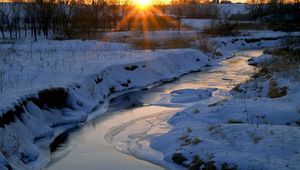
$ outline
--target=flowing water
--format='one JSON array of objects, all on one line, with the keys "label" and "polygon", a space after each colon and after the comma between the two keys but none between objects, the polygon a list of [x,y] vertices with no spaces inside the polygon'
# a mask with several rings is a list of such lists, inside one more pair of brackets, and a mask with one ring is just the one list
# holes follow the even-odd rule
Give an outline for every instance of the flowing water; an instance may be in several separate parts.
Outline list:
[{"label": "flowing water", "polygon": [[[247,65],[247,60],[251,57],[262,55],[262,50],[252,50],[250,51],[241,51],[236,53],[235,57],[221,61],[219,67],[205,70],[201,72],[188,74],[173,82],[170,82],[160,86],[155,87],[149,90],[133,92],[120,96],[111,101],[108,111],[100,116],[95,118],[85,125],[61,136],[60,143],[52,154],[50,163],[47,169],[58,169],[71,170],[75,169],[98,170],[148,170],[163,169],[162,167],[136,158],[132,156],[119,152],[112,144],[106,141],[114,140],[115,143],[118,138],[124,138],[122,131],[123,131],[131,125],[141,119],[157,118],[162,115],[171,115],[178,111],[182,110],[185,106],[178,107],[166,106],[156,106],[152,104],[157,102],[165,95],[175,90],[184,89],[195,89],[216,88],[225,93],[236,85],[245,81],[254,73],[254,67]],[[162,134],[168,131],[165,127],[157,130]],[[138,126],[132,126],[131,130],[135,132],[140,130]],[[128,132],[124,134],[129,135]],[[156,153],[159,156],[163,156]]]}]

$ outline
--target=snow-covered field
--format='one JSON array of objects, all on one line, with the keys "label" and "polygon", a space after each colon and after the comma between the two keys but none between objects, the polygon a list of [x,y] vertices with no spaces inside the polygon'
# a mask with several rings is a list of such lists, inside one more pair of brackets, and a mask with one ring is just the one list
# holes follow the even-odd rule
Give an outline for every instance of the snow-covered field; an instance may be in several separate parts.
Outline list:
[{"label": "snow-covered field", "polygon": [[53,86],[80,79],[85,76],[97,73],[104,68],[110,65],[132,62],[133,61],[142,60],[150,57],[138,52],[132,52],[128,55],[129,46],[125,44],[115,43],[107,43],[96,41],[89,41],[73,40],[65,41],[43,40],[35,41],[26,40],[13,43],[0,45],[1,54],[0,57],[1,75],[0,92],[1,96],[10,96],[37,88],[43,88],[49,86]]}]

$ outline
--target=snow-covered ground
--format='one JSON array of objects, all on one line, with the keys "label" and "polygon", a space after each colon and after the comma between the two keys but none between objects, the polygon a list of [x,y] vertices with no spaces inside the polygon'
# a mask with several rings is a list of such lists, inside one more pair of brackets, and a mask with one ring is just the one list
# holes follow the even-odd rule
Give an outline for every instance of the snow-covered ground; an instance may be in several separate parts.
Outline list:
[{"label": "snow-covered ground", "polygon": [[[31,89],[27,91],[23,91],[21,95],[18,93],[11,93],[10,96],[1,95],[1,116],[0,120],[1,152],[3,155],[1,158],[1,165],[2,169],[11,167],[19,169],[30,168],[37,168],[45,166],[49,160],[49,149],[47,149],[51,141],[64,130],[78,125],[85,122],[95,116],[90,114],[95,109],[105,109],[105,103],[109,101],[109,97],[121,94],[126,91],[143,88],[151,85],[169,80],[190,72],[199,70],[203,67],[208,64],[208,57],[200,51],[191,49],[182,49],[180,50],[135,51],[109,52],[109,53],[96,51],[89,55],[79,56],[80,52],[76,55],[81,59],[79,61],[67,62],[57,66],[58,63],[44,66],[49,72],[42,72],[44,64],[47,63],[47,59],[51,61],[51,57],[46,58],[37,56],[29,61],[24,58],[20,57],[19,60],[24,59],[25,64],[21,64],[29,75],[19,75],[22,76],[28,76],[37,75],[42,77],[44,82],[43,87]],[[54,79],[58,81],[53,81],[50,76],[57,76],[53,72],[59,72],[66,80]],[[54,59],[60,58],[62,59],[57,61],[64,61],[63,53],[59,53]],[[8,72],[8,74],[14,75],[15,72]],[[37,61],[37,65],[31,65]],[[78,69],[83,72],[75,72]],[[77,66],[84,68],[73,68]],[[70,73],[65,71],[71,69]],[[85,72],[81,70],[89,69]],[[82,43],[75,41],[75,43]],[[146,79],[140,77],[147,77]]]},{"label": "snow-covered ground", "polygon": [[247,13],[247,5],[249,4],[236,4],[232,3],[234,4],[221,4],[219,5],[220,9],[223,13],[238,14],[243,14]]},{"label": "snow-covered ground", "polygon": [[[291,34],[269,31],[246,31],[243,36],[233,37],[217,37],[211,38],[219,55],[212,57],[196,49],[141,50],[137,50],[130,45],[122,43],[111,43],[107,42],[71,40],[65,41],[43,40],[36,41],[24,40],[13,43],[1,42],[0,49],[0,146],[0,169],[8,169],[12,167],[18,169],[28,169],[44,167],[49,161],[49,145],[54,138],[65,130],[80,125],[94,117],[93,111],[97,109],[103,109],[103,113],[110,98],[132,90],[140,89],[174,79],[192,71],[198,71],[205,67],[214,66],[224,58],[232,57],[235,51],[246,49],[259,49],[279,45],[285,36],[299,36],[299,33]],[[163,153],[170,166],[175,166],[170,161],[170,155],[180,142],[172,140],[188,126],[199,123],[198,117],[191,121],[185,117],[177,124],[180,117],[176,116],[169,120],[176,128],[166,135],[153,140],[153,147]],[[199,99],[205,100],[211,97],[214,90],[186,89],[172,92],[161,101],[153,104],[191,107],[196,108],[200,106],[196,105],[190,106]],[[158,31],[145,34],[135,34],[135,38],[149,38],[158,39],[172,37],[178,34],[177,31]],[[238,112],[226,115],[221,113],[221,109],[217,110],[218,114],[213,116],[209,114],[197,114],[214,123],[225,121],[217,116],[229,118]],[[128,36],[128,32],[108,33],[104,38],[108,41],[113,41],[119,37]],[[202,134],[202,127],[211,123],[204,121],[204,123],[188,134],[198,135]],[[182,32],[181,36],[196,36],[196,30]],[[208,113],[217,107],[202,106],[200,110],[204,109]],[[215,143],[207,133],[207,136],[200,136],[201,141],[203,139]],[[226,141],[216,147],[225,148]],[[190,151],[201,151],[190,146]],[[162,116],[160,120],[167,120],[168,116]],[[254,126],[250,125],[245,127],[245,131]],[[163,144],[171,141],[172,141],[166,148]],[[166,137],[169,140],[160,141]],[[265,133],[259,131],[260,135]],[[215,147],[209,150],[214,151]],[[186,156],[191,158],[191,154]],[[216,156],[225,156],[221,154]]]},{"label": "snow-covered ground", "polygon": [[134,51],[129,54],[128,52],[130,48],[129,45],[118,43],[107,43],[96,41],[91,41],[71,40],[65,41],[43,40],[36,41],[24,40],[13,43],[3,44],[0,45],[1,56],[0,54],[0,64],[1,68],[0,73],[1,80],[0,87],[0,92],[1,96],[10,96],[37,88],[44,88],[48,86],[57,86],[72,81],[80,79],[85,76],[97,73],[104,68],[111,65],[141,60],[145,60],[147,58],[151,58],[151,56],[147,56],[147,53],[143,54],[137,51]]},{"label": "snow-covered ground", "polygon": [[210,26],[212,20],[210,19],[182,19],[182,24],[190,27],[194,29],[200,30],[205,28],[206,27]]},{"label": "snow-covered ground", "polygon": [[[152,141],[152,147],[164,153],[165,160],[171,162],[174,160],[174,153],[179,153],[187,159],[182,165],[188,167],[194,164],[193,157],[197,156],[202,160],[206,162],[213,161],[216,167],[220,168],[226,164],[230,167],[235,167],[239,169],[299,169],[300,165],[300,159],[299,155],[300,147],[299,143],[300,139],[299,122],[300,118],[299,111],[299,81],[291,80],[291,76],[282,76],[275,74],[272,78],[260,77],[242,84],[235,90],[238,92],[232,92],[232,98],[219,103],[207,105],[199,104],[186,109],[172,117],[169,121],[174,127],[169,133],[160,137],[156,138]],[[277,88],[288,87],[287,94],[277,98],[270,96],[271,81],[275,81],[278,83]],[[199,139],[199,143],[193,145],[192,140],[195,138]],[[197,166],[205,166],[203,162]],[[196,114],[194,110],[200,111]]]},{"label": "snow-covered ground", "polygon": [[[252,51],[249,54],[244,52],[241,54],[237,54],[238,56],[221,62],[221,66],[216,68],[205,71],[198,74],[194,77],[193,84],[186,80],[180,82],[168,89],[169,93],[164,93],[154,101],[151,105],[162,107],[167,110],[171,108],[176,108],[180,110],[187,108],[194,114],[198,114],[202,113],[202,109],[192,109],[196,105],[208,105],[223,100],[227,97],[227,91],[234,87],[236,83],[240,83],[248,79],[253,72],[253,68],[247,65],[247,55],[256,56],[261,54],[260,50],[256,51]],[[148,116],[143,119],[134,120],[129,123],[125,123],[116,128],[119,131],[112,130],[108,136],[110,136],[108,140],[114,144],[116,148],[123,152],[134,155],[139,158],[147,160],[160,165],[169,169],[183,169],[183,167],[178,166],[167,159],[165,159],[166,155],[163,149],[167,149],[167,146],[161,146],[165,144],[170,146],[170,150],[174,149],[171,144],[176,142],[164,139],[161,142],[161,138],[154,138],[166,133],[171,129],[175,129],[181,132],[186,131],[180,127],[172,127],[166,121],[174,119],[174,112],[160,113],[160,110],[158,115],[153,113],[152,117]],[[183,122],[187,125],[191,124],[187,121],[192,118],[188,116],[178,122]],[[196,138],[192,140],[199,140]]]},{"label": "snow-covered ground", "polygon": [[[217,84],[215,88],[229,90],[236,86],[236,78],[243,82],[243,78],[228,70],[221,72],[220,81],[216,75],[215,81],[206,76],[202,77],[209,82],[207,86],[199,86],[203,89],[184,88],[179,90],[172,91],[153,104],[158,106],[169,107],[180,107],[185,109],[175,114],[162,114],[137,120],[123,127],[123,131],[110,138],[111,142],[121,151],[160,165],[169,169],[181,169],[207,167],[242,169],[299,169],[300,134],[299,127],[300,116],[299,111],[299,81],[291,80],[288,74],[281,75],[276,74],[271,78],[259,78],[243,83],[226,97],[219,100],[212,100],[219,95],[212,95],[215,90],[210,88]],[[275,39],[280,40],[284,33],[280,32],[275,33],[264,31],[255,35],[236,38],[217,38],[222,45],[217,49],[227,54],[237,48],[241,49],[279,46],[281,43]],[[279,90],[288,89],[287,95],[279,98],[270,97],[268,93],[272,85],[271,81],[276,81]],[[261,62],[270,61],[271,55],[264,55],[249,61],[252,65],[257,65]],[[231,82],[225,89],[222,85],[222,79]],[[252,54],[243,53],[247,56],[260,56],[262,53]],[[239,62],[242,60],[233,58],[227,62]],[[240,72],[241,75],[247,75],[246,72]],[[267,44],[266,39],[271,39]],[[293,73],[297,75],[298,71]]]}]

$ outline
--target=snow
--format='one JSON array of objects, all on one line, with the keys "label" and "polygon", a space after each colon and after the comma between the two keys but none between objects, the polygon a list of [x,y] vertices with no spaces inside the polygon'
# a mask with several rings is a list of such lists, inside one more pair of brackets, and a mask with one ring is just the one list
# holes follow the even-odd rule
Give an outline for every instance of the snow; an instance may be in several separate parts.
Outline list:
[{"label": "snow", "polygon": [[[185,163],[191,162],[193,156],[199,155],[202,160],[207,161],[211,160],[215,161],[217,168],[221,168],[223,163],[234,165],[241,169],[298,169],[300,166],[299,161],[300,139],[298,126],[295,122],[299,121],[300,116],[296,109],[299,108],[299,82],[291,82],[288,77],[276,76],[274,78],[281,84],[288,86],[288,95],[280,98],[272,99],[268,97],[265,92],[268,90],[268,79],[260,78],[241,84],[241,89],[248,90],[243,92],[232,92],[232,97],[224,101],[212,105],[200,104],[196,104],[176,114],[168,121],[173,127],[169,133],[155,138],[151,141],[151,147],[162,152],[167,162],[172,162],[172,155],[177,152],[181,153],[189,160]],[[185,145],[184,141],[179,138],[185,135],[190,139],[197,138],[202,139],[200,143],[196,145],[191,144]],[[266,55],[256,61],[265,61]],[[196,108],[200,113],[193,112]],[[183,129],[190,129],[188,132]],[[258,89],[262,89],[257,92]]]},{"label": "snow", "polygon": [[[283,97],[274,99],[267,96],[267,92],[269,87],[269,79],[261,78],[247,81],[239,86],[242,92],[229,91],[231,93],[215,93],[218,92],[231,90],[235,85],[227,87],[215,85],[219,90],[211,89],[194,89],[184,88],[179,90],[171,91],[168,95],[161,96],[161,100],[152,104],[163,107],[180,107],[181,111],[174,113],[154,115],[153,117],[147,118],[130,123],[123,131],[118,133],[113,139],[113,143],[118,150],[152,162],[168,169],[186,169],[192,161],[194,156],[199,156],[204,162],[215,161],[215,166],[219,169],[226,164],[231,166],[235,166],[239,169],[298,169],[300,166],[299,150],[300,152],[300,134],[299,128],[296,122],[300,120],[299,109],[299,83],[288,79],[287,77],[277,75],[274,77],[280,86],[284,85],[288,87],[288,95]],[[242,53],[246,57],[244,62],[253,57],[252,61],[265,62],[269,55],[262,55],[255,51]],[[187,159],[183,166],[175,164],[172,159],[173,153],[181,153]],[[229,68],[222,77],[228,77],[227,73],[236,78],[233,82],[242,78],[233,73]],[[241,60],[234,57],[224,61],[222,62],[233,63]],[[205,94],[203,98],[195,99],[198,97],[197,93]],[[225,98],[214,100],[212,98],[217,98],[221,95],[225,95]],[[214,95],[208,90],[214,90]],[[242,55],[238,52],[236,56]],[[216,82],[220,82],[217,78]],[[214,87],[210,85],[206,87]],[[246,80],[239,80],[242,82]]]},{"label": "snow", "polygon": [[[44,77],[44,82],[43,87],[37,88],[21,92],[25,95],[19,95],[19,93],[10,93],[16,96],[1,96],[1,113],[4,125],[1,129],[1,150],[6,151],[6,155],[14,155],[12,156],[5,156],[5,160],[17,168],[37,168],[45,166],[49,158],[43,154],[45,149],[41,149],[41,146],[47,146],[57,136],[72,125],[78,126],[87,121],[95,115],[91,114],[93,110],[105,107],[105,104],[99,105],[99,104],[108,102],[111,97],[118,95],[130,90],[139,89],[155,84],[159,84],[190,72],[199,70],[208,63],[208,57],[200,51],[192,49],[173,50],[139,51],[105,52],[88,55],[81,56],[80,59],[87,57],[81,64],[86,63],[85,67],[91,70],[77,73],[73,64],[76,62],[68,63],[67,61],[65,66],[62,65],[55,70],[51,65],[45,70],[52,71],[56,71],[65,78],[68,77],[66,81],[60,77],[54,80],[48,77],[51,76],[55,77],[56,73],[39,74],[42,72],[38,66],[24,68]],[[60,105],[52,107],[49,102],[50,98],[42,99],[40,94],[51,95],[61,95],[66,92],[67,94],[66,102],[62,109]],[[35,62],[40,64],[46,61],[33,58],[31,64]],[[12,116],[13,120],[4,120],[3,116],[8,114]],[[108,61],[103,53],[108,55],[116,54],[110,57],[113,59]],[[71,69],[70,73],[66,73],[64,67]],[[98,57],[99,61],[95,60],[90,57]],[[24,60],[25,63],[29,65],[29,61]],[[16,106],[22,109],[12,109]],[[142,79],[139,77],[147,77],[147,79]],[[61,58],[64,53],[59,53]],[[48,87],[48,84],[56,84]],[[57,48],[57,43],[53,45]],[[54,102],[52,105],[59,104]]]},{"label": "snow", "polygon": [[[138,50],[128,44],[93,41],[69,40],[65,41],[45,40],[34,41],[24,40],[13,43],[3,42],[0,46],[0,75],[0,116],[0,144],[1,148],[0,157],[0,169],[9,169],[9,165],[16,169],[36,169],[44,167],[49,161],[49,146],[52,140],[67,129],[82,125],[97,115],[93,115],[93,111],[98,110],[106,111],[106,106],[110,99],[124,93],[163,83],[193,71],[198,71],[209,66],[217,67],[220,62],[229,62],[224,59],[240,55],[236,51],[246,49],[260,49],[280,45],[282,39],[288,36],[299,36],[299,33],[290,33],[270,31],[259,31],[247,30],[241,36],[231,37],[215,37],[211,38],[221,55],[214,58],[209,57],[201,51],[194,49]],[[290,169],[300,167],[298,155],[299,149],[299,131],[295,122],[300,119],[299,114],[296,113],[299,108],[299,85],[288,81],[284,78],[278,79],[279,84],[289,84],[289,95],[279,100],[270,99],[266,97],[268,81],[264,81],[260,84],[263,88],[260,94],[265,97],[258,99],[251,91],[241,95],[233,93],[233,98],[225,97],[226,101],[217,103],[225,99],[221,96],[226,93],[236,84],[228,84],[229,81],[242,81],[246,80],[243,74],[248,74],[248,70],[235,75],[224,75],[221,69],[210,73],[215,76],[212,80],[208,76],[200,88],[184,88],[170,92],[151,105],[175,108],[177,112],[166,112],[141,119],[135,120],[124,126],[121,133],[112,134],[112,143],[121,151],[152,162],[171,169],[180,169],[184,167],[173,164],[171,157],[174,152],[181,151],[190,161],[194,154],[200,154],[202,159],[212,158],[219,168],[223,162],[235,163],[239,168]],[[177,36],[177,31],[157,31],[147,34],[150,38],[157,39],[173,37]],[[63,107],[58,106],[50,107],[51,96],[60,95],[64,92],[68,93]],[[186,133],[192,139],[200,137],[201,142],[195,146],[185,145],[178,138]],[[199,29],[208,24],[208,20],[194,20],[184,19],[183,23],[192,27]],[[105,37],[112,40],[132,34],[128,32],[107,33]],[[262,62],[268,60],[269,56],[251,59],[252,64],[257,65]],[[182,32],[181,36],[191,36],[196,34],[196,30]],[[258,83],[249,82],[245,87],[254,88]],[[41,92],[49,95],[46,101],[41,99]],[[242,55],[258,57],[261,52]],[[239,71],[240,67],[230,68],[230,72]],[[135,38],[144,38],[142,34],[137,34]],[[234,9],[236,13],[241,11],[242,7]],[[192,128],[192,132],[185,132],[187,128]],[[230,62],[240,62],[234,58]],[[238,124],[233,124],[228,122],[243,122]]]},{"label": "snow", "polygon": [[195,29],[202,30],[206,27],[210,25],[212,20],[210,19],[182,19],[182,24],[185,25],[186,25]]},{"label": "snow", "polygon": [[223,13],[238,14],[244,14],[248,12],[247,7],[248,4],[236,4],[232,3],[234,4],[220,4],[219,6],[221,10]]},{"label": "snow", "polygon": [[212,95],[213,91],[217,90],[213,88],[211,89],[185,89],[175,90],[168,94],[163,95],[159,101],[152,103],[154,105],[163,106],[176,107],[180,107],[184,106],[191,105],[195,102],[206,99],[210,98]]}]

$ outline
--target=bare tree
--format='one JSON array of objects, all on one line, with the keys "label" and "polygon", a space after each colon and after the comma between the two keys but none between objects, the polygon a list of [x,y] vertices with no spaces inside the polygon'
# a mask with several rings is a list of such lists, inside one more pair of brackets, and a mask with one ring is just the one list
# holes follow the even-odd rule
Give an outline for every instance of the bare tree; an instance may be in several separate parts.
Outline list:
[{"label": "bare tree", "polygon": [[58,23],[59,24],[61,28],[60,29],[64,34],[65,36],[70,37],[71,33],[71,29],[70,25],[71,19],[76,3],[76,1],[74,0],[69,0],[71,1],[65,0],[59,0],[58,3],[57,15]]},{"label": "bare tree", "polygon": [[36,2],[34,1],[36,0],[30,0],[26,1],[26,2],[24,6],[25,16],[27,16],[30,24],[29,23],[31,30],[31,36],[34,37],[34,40],[37,40],[37,13],[38,7]]},{"label": "bare tree", "polygon": [[104,17],[104,10],[107,4],[105,0],[92,0],[91,4],[90,5],[86,5],[86,6],[88,9],[88,13],[94,28],[95,33],[97,33],[98,26],[99,22],[99,20],[103,15]]},{"label": "bare tree", "polygon": [[55,0],[51,0],[47,1],[41,0],[42,1],[38,1],[38,13],[39,29],[39,33],[40,33],[42,29],[44,36],[48,37],[49,32],[49,28],[51,24],[51,20],[53,19],[54,13],[55,11],[56,13],[57,4],[56,6]]},{"label": "bare tree", "polygon": [[183,17],[183,9],[185,4],[185,0],[172,0],[171,3],[173,7],[173,8],[175,11],[176,18],[178,23],[178,34],[180,34],[181,30],[181,21]]},{"label": "bare tree", "polygon": [[1,4],[0,11],[0,28],[2,35],[3,38],[5,39],[6,38],[4,33],[5,29],[6,21],[5,20],[5,16],[3,12],[2,6]]},{"label": "bare tree", "polygon": [[109,17],[108,20],[110,20],[111,23],[112,21],[113,27],[112,27],[110,23],[110,29],[118,27],[117,26],[117,24],[121,17],[120,14],[121,16],[121,1],[119,0],[111,0],[109,1],[108,2],[108,12],[107,17]]},{"label": "bare tree", "polygon": [[[5,29],[5,25],[8,30],[10,35],[10,38],[12,38],[13,29],[17,27],[17,23],[19,22],[20,18],[20,12],[18,7],[19,7],[18,3],[15,1],[14,1],[10,3],[1,3],[0,6],[1,20],[3,20],[2,23],[5,23],[1,26],[4,27],[3,30]],[[16,35],[17,37],[17,34]]]}]

